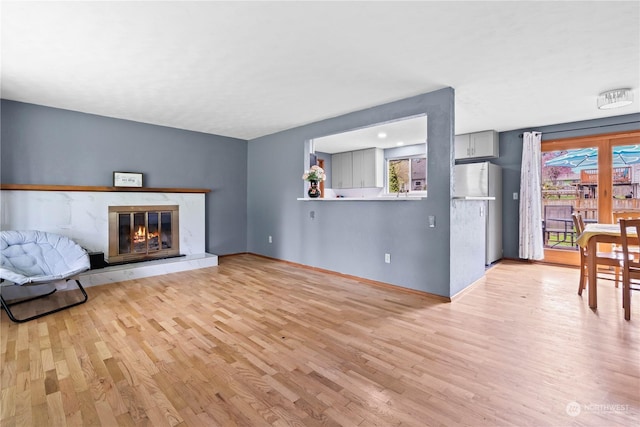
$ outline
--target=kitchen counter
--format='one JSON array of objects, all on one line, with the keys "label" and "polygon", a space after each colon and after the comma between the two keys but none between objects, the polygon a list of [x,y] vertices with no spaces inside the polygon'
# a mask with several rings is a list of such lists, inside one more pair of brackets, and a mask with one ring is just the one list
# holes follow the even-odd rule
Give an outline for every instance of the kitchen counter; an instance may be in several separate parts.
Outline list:
[{"label": "kitchen counter", "polygon": [[496,200],[496,197],[490,196],[455,196],[451,199],[456,200],[481,200],[479,201],[485,200],[489,201],[494,200]]},{"label": "kitchen counter", "polygon": [[373,197],[347,197],[335,198],[337,197],[329,198],[297,198],[297,200],[302,201],[325,202],[355,201],[417,201],[426,199],[426,196],[400,196],[398,197],[394,196],[377,196]]}]

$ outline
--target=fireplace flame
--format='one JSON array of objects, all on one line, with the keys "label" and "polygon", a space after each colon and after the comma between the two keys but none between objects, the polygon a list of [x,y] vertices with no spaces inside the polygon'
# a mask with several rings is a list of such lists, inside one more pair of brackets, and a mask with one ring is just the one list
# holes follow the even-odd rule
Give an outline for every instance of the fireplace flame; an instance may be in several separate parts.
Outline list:
[{"label": "fireplace flame", "polygon": [[135,243],[142,242],[146,240],[146,230],[144,226],[139,226],[137,230],[137,231],[134,232],[134,241]]},{"label": "fireplace flame", "polygon": [[139,226],[137,230],[134,233],[133,237],[134,243],[140,243],[144,242],[148,239],[147,238],[151,240],[152,239],[156,238],[158,236],[158,232],[153,233],[153,232],[149,233],[147,237],[147,231],[145,227],[143,226]]}]

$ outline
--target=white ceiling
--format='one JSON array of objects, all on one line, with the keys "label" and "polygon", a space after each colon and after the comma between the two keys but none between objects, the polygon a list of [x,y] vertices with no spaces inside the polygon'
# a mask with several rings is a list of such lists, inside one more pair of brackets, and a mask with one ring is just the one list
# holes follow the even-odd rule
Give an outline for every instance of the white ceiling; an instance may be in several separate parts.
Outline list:
[{"label": "white ceiling", "polygon": [[[245,139],[252,138],[450,86],[456,90],[456,134],[492,129],[500,131],[640,112],[640,2],[589,1],[585,2],[224,2],[34,2],[2,1],[1,98]],[[605,111],[596,109],[596,98],[599,92],[620,87],[634,88],[635,102],[631,106]]]},{"label": "white ceiling", "polygon": [[[428,122],[426,114],[421,116],[410,117],[347,131],[336,134],[319,137],[313,139],[315,152],[332,153],[364,149],[375,147],[384,149],[410,145],[425,144],[427,141],[427,126]],[[425,150],[427,145],[423,145]]]}]

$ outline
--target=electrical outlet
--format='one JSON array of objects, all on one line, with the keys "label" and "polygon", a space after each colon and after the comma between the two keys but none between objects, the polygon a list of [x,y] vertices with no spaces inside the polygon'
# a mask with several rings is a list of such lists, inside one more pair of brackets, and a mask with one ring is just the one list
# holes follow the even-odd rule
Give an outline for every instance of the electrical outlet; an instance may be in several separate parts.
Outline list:
[{"label": "electrical outlet", "polygon": [[390,263],[390,255],[389,253],[385,253],[385,263]]},{"label": "electrical outlet", "polygon": [[270,234],[268,237],[268,243],[272,243],[272,237]]},{"label": "electrical outlet", "polygon": [[520,195],[516,192],[513,192],[513,200],[518,200],[519,196]]}]

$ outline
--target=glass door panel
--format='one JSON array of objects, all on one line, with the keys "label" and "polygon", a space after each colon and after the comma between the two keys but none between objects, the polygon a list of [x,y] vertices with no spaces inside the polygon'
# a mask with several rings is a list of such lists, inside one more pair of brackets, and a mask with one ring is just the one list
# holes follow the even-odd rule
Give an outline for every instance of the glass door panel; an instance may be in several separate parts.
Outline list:
[{"label": "glass door panel", "polygon": [[172,216],[171,212],[161,212],[161,235],[162,249],[168,249],[172,248]]},{"label": "glass door panel", "polygon": [[147,253],[147,239],[146,220],[146,216],[144,212],[136,212],[132,214],[133,218],[133,231],[132,235],[133,239],[133,253]]},{"label": "glass door panel", "polygon": [[612,162],[612,178],[613,182],[612,195],[612,222],[616,223],[619,218],[636,218],[640,217],[640,145],[615,145],[611,148]]},{"label": "glass door panel", "polygon": [[118,254],[128,254],[131,250],[131,215],[128,213],[118,214]]},{"label": "glass door panel", "polygon": [[572,216],[573,212],[581,214],[585,222],[598,222],[598,147],[585,147],[583,148],[572,148],[542,152],[542,193],[543,243],[545,248],[572,251],[578,251]]}]

